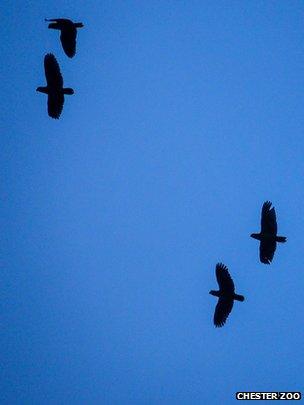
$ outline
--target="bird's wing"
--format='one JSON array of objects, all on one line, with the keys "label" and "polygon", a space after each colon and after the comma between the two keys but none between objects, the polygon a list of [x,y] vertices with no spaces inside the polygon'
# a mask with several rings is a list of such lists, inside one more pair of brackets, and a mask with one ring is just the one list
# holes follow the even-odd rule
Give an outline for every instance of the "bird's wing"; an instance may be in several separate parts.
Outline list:
[{"label": "bird's wing", "polygon": [[57,119],[59,118],[63,108],[64,100],[64,95],[61,93],[53,93],[48,95],[48,115],[53,118]]},{"label": "bird's wing", "polygon": [[216,306],[214,316],[214,324],[216,327],[220,327],[224,325],[232,309],[233,305],[233,299],[229,299],[221,297],[220,297]]},{"label": "bird's wing", "polygon": [[44,59],[44,63],[45,73],[46,78],[48,87],[53,88],[62,88],[63,86],[63,79],[60,70],[59,65],[54,55],[52,54],[47,54]]},{"label": "bird's wing", "polygon": [[76,40],[77,30],[74,26],[73,23],[71,24],[66,24],[64,28],[61,31],[60,39],[62,44],[63,49],[67,56],[71,58],[75,55],[76,51]]},{"label": "bird's wing", "polygon": [[71,23],[72,21],[68,19],[62,18],[54,18],[52,19],[45,19],[45,21],[50,22],[65,23]]},{"label": "bird's wing", "polygon": [[276,215],[274,207],[271,208],[272,203],[270,201],[266,201],[263,205],[262,209],[261,220],[261,232],[264,233],[272,234],[276,235],[277,233],[277,226]]},{"label": "bird's wing", "polygon": [[219,287],[221,291],[233,293],[235,288],[234,285],[233,281],[228,271],[228,269],[224,264],[220,263],[219,262],[216,266],[216,278],[219,285]]},{"label": "bird's wing", "polygon": [[273,259],[276,248],[276,243],[275,241],[263,240],[260,243],[260,261],[265,264],[270,264]]}]

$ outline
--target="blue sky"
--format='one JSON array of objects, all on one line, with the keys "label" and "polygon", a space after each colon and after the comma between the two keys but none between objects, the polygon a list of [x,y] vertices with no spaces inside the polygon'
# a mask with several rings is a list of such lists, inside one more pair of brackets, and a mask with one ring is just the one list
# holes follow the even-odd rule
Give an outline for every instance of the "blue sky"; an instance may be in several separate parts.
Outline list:
[{"label": "blue sky", "polygon": [[[77,1],[57,1],[41,2],[4,0],[1,34],[1,185],[1,307],[2,331],[1,402],[7,404],[233,404],[236,391],[303,391],[303,194],[304,145],[303,84],[303,29],[304,7],[301,1]],[[60,65],[65,85],[74,88],[76,94],[67,98],[60,120],[52,120],[46,113],[46,97],[34,90],[44,84],[43,56],[49,52],[54,53]],[[216,288],[215,265],[220,260],[228,266],[238,292],[246,297],[245,303],[237,303],[224,328],[215,329],[212,322],[216,299],[207,293]],[[279,233],[288,237],[288,243],[278,246],[273,263],[269,267],[259,263],[257,242],[248,236],[259,231],[261,205],[266,200],[272,201],[277,213]],[[44,18],[69,17],[86,25],[79,31],[77,55],[69,60],[62,51],[58,33],[47,29]]]}]

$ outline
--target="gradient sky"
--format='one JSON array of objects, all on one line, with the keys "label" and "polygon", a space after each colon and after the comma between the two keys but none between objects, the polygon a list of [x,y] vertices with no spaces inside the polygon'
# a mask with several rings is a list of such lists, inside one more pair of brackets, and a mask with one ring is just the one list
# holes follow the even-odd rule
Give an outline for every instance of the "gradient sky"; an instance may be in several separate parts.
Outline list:
[{"label": "gradient sky", "polygon": [[[235,391],[303,391],[303,295],[304,273],[303,265],[304,83],[304,6],[302,1],[200,1],[193,0],[117,1],[40,1],[2,0],[1,43],[1,197],[1,356],[0,395],[2,404],[170,404],[235,404]],[[67,98],[60,121],[49,118],[46,109],[46,96],[34,90],[45,83],[43,59],[47,52],[54,53],[60,65],[65,85],[74,88],[76,94]],[[215,329],[212,322],[216,299],[207,293],[216,288],[215,265],[219,260],[228,266],[238,292],[246,297],[245,303],[236,303],[224,328]],[[261,205],[266,200],[272,201],[276,209],[279,233],[288,237],[287,244],[278,246],[272,265],[268,266],[259,263],[258,242],[248,236],[259,231]],[[79,31],[77,55],[72,59],[67,58],[60,45],[58,32],[48,30],[44,18],[67,17],[86,25]]]}]

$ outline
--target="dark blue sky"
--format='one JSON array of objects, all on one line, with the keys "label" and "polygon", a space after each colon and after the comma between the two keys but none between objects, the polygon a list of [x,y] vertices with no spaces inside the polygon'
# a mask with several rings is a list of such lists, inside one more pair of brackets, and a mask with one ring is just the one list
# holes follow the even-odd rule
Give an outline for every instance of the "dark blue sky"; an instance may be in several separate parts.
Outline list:
[{"label": "dark blue sky", "polygon": [[[39,2],[2,0],[1,47],[1,219],[1,402],[7,404],[234,404],[236,391],[303,391],[303,235],[304,67],[303,34],[304,9],[302,1],[59,1]],[[42,57],[52,51],[58,59],[66,87],[74,87],[75,95],[67,98],[60,120],[52,120],[46,113],[46,97],[34,90],[45,83]],[[258,256],[258,243],[248,235],[259,230],[261,204],[271,199],[277,211],[279,233],[288,237],[288,243],[278,246],[272,266],[261,265]],[[216,330],[212,323],[216,299],[207,293],[216,288],[215,265],[219,260],[228,266],[238,292],[246,297],[245,303],[236,303],[225,327]],[[58,33],[47,29],[44,18],[69,17],[86,25],[79,31],[77,55],[69,60],[62,51]]]}]

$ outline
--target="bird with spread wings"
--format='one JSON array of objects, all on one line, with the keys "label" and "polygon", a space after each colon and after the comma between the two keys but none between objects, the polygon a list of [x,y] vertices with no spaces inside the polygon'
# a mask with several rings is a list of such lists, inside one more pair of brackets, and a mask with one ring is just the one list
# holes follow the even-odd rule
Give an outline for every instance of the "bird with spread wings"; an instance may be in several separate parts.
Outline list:
[{"label": "bird with spread wings", "polygon": [[63,79],[60,70],[58,62],[53,54],[46,54],[44,60],[44,66],[47,86],[43,87],[38,87],[36,90],[39,92],[44,93],[48,95],[48,115],[52,118],[58,119],[62,111],[64,102],[64,95],[70,95],[74,94],[74,90],[71,88],[63,88]]},{"label": "bird with spread wings", "polygon": [[44,20],[51,23],[48,26],[49,29],[53,29],[60,30],[61,34],[60,35],[60,40],[64,51],[67,56],[71,58],[75,55],[76,51],[76,46],[77,28],[82,28],[84,24],[80,23],[75,23],[69,19],[63,18],[58,18],[54,19],[46,19]]},{"label": "bird with spread wings", "polygon": [[214,318],[214,325],[217,327],[222,327],[225,323],[233,307],[234,300],[240,301],[244,301],[244,296],[235,294],[235,288],[234,283],[228,271],[228,269],[223,263],[218,263],[216,266],[216,277],[219,287],[219,291],[212,290],[208,293],[219,298],[218,302],[215,309]]},{"label": "bird with spread wings", "polygon": [[286,242],[286,237],[281,236],[277,236],[277,224],[275,208],[273,206],[271,209],[272,203],[269,201],[265,201],[262,208],[261,219],[261,233],[253,233],[249,236],[260,241],[260,261],[265,264],[269,264],[272,262],[276,248],[277,242],[281,242],[282,243]]}]

